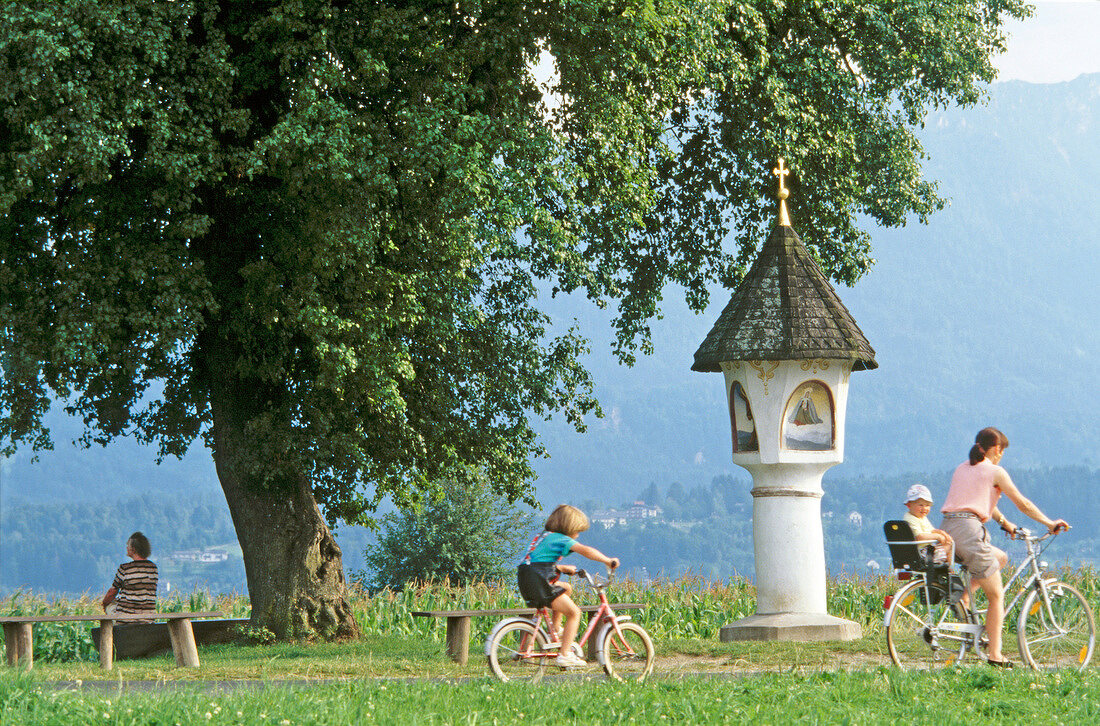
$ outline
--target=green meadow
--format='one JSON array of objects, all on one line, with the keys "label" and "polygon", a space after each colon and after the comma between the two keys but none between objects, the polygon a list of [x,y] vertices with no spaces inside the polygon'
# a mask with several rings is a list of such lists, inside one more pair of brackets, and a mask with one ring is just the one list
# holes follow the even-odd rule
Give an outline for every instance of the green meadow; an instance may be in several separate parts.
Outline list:
[{"label": "green meadow", "polygon": [[[468,665],[453,664],[444,653],[444,622],[410,617],[411,610],[516,606],[510,585],[487,583],[458,588],[442,583],[421,583],[397,592],[355,593],[354,606],[364,637],[351,643],[265,642],[262,633],[242,632],[239,643],[202,647],[200,669],[176,669],[170,655],[119,661],[110,673],[100,670],[84,624],[38,625],[35,631],[35,663],[32,670],[6,669],[0,679],[0,724],[372,723],[716,723],[734,720],[762,723],[875,723],[902,718],[912,723],[960,723],[984,717],[1002,723],[1095,721],[1100,707],[1100,681],[1095,666],[1082,673],[1039,674],[1022,668],[1002,673],[971,659],[943,673],[904,673],[888,665],[881,623],[883,598],[897,587],[890,579],[834,579],[829,582],[830,612],[862,624],[864,638],[848,643],[719,643],[718,628],[754,611],[755,591],[745,579],[716,584],[697,577],[647,583],[621,582],[615,588],[612,600],[645,602],[647,608],[634,616],[654,635],[658,658],[654,678],[642,684],[609,683],[595,664],[581,673],[551,675],[539,686],[498,683],[489,676],[481,648],[493,618],[475,619]],[[95,599],[51,599],[23,592],[0,602],[0,612],[30,614],[95,612]],[[215,608],[241,618],[249,612],[245,597],[196,594],[160,603],[163,610]],[[1096,572],[1081,569],[1064,575],[1086,592],[1095,609],[1100,603]]]}]

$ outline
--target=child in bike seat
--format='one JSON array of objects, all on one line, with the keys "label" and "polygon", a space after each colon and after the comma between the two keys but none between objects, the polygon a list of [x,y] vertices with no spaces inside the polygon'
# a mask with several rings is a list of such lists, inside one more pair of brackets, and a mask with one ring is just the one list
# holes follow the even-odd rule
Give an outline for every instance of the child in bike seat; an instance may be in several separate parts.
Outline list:
[{"label": "child in bike seat", "polygon": [[949,546],[951,542],[951,537],[941,529],[934,529],[927,516],[932,505],[932,496],[929,489],[921,484],[914,484],[908,489],[905,502],[908,512],[903,516],[903,520],[909,524],[912,530],[916,541],[937,541],[934,552],[934,561],[941,564],[947,562]]},{"label": "child in bike seat", "polygon": [[586,661],[572,653],[580,621],[581,611],[571,598],[572,588],[569,584],[557,582],[560,573],[573,574],[578,570],[575,566],[557,564],[565,555],[575,553],[604,564],[613,569],[619,566],[618,558],[609,558],[596,549],[576,542],[576,537],[591,526],[587,517],[580,509],[562,503],[548,516],[543,533],[535,537],[517,572],[519,590],[528,606],[539,608],[549,607],[555,613],[553,627],[561,630],[560,640],[561,646],[556,662],[560,667],[586,666]]}]

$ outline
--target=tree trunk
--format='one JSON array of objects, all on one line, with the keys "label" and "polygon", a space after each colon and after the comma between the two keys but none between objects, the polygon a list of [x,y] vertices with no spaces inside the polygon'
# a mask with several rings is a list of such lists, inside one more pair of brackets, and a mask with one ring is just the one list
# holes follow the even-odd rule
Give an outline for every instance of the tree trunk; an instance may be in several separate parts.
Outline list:
[{"label": "tree trunk", "polygon": [[349,602],[343,570],[341,551],[319,511],[305,474],[262,488],[250,484],[248,475],[242,476],[234,462],[241,460],[239,447],[249,445],[232,387],[215,384],[211,392],[214,461],[243,553],[252,612],[250,625],[267,628],[279,638],[320,636],[329,639],[357,638],[360,632]]}]

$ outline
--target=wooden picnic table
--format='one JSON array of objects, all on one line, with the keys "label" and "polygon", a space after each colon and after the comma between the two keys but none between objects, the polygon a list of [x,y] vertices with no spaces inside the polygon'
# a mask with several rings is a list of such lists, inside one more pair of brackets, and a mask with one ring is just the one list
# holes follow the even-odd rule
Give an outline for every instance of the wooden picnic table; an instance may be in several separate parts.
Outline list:
[{"label": "wooden picnic table", "polygon": [[[446,650],[448,655],[459,664],[464,665],[468,662],[471,627],[471,618],[479,616],[513,616],[534,615],[538,610],[534,608],[507,608],[505,609],[482,609],[423,611],[412,611],[411,616],[419,617],[446,618]],[[611,608],[616,611],[625,610],[641,610],[645,605],[638,603],[627,603],[623,604],[612,604]],[[587,643],[587,653],[590,660],[596,658],[594,636]],[[579,607],[582,613],[593,613],[599,609],[601,605],[583,605]],[[584,633],[583,626],[577,636]]]},{"label": "wooden picnic table", "polygon": [[190,620],[195,618],[224,617],[222,612],[176,612],[172,613],[149,613],[127,614],[32,616],[0,616],[0,622],[3,626],[8,666],[22,665],[28,668],[33,667],[33,624],[45,622],[100,622],[100,667],[108,671],[113,667],[113,625],[137,621],[166,620],[177,667],[199,667],[199,659],[193,631]]}]

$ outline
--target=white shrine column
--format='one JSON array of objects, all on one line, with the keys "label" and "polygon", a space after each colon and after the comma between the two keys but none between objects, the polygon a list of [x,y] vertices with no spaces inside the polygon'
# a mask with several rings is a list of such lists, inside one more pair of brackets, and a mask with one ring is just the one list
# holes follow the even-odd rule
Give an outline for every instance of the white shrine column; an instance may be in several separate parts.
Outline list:
[{"label": "white shrine column", "polygon": [[753,477],[753,526],[757,614],[721,628],[721,640],[846,640],[861,637],[860,625],[828,615],[825,558],[821,509],[823,473],[843,461],[848,384],[851,371],[875,369],[874,351],[791,226],[784,199],[789,195],[783,184],[787,172],[781,159],[774,172],[779,180],[779,222],[770,233],[753,264],[696,353],[693,371],[723,372],[732,432],[732,462],[747,469]]},{"label": "white shrine column", "polygon": [[832,464],[805,465],[777,464],[748,466],[753,478],[753,535],[757,592],[757,613],[762,615],[789,612],[826,614],[826,572],[820,502],[823,492],[820,485],[822,473]]}]

